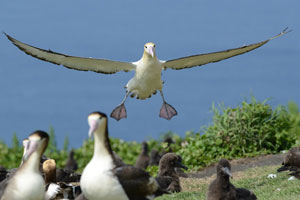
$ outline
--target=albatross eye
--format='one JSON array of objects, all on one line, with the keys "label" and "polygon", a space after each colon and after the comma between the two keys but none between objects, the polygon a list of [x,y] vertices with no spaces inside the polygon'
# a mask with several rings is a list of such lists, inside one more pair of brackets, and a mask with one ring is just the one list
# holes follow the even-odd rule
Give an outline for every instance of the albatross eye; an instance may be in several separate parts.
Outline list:
[{"label": "albatross eye", "polygon": [[144,47],[147,48],[147,46]]}]

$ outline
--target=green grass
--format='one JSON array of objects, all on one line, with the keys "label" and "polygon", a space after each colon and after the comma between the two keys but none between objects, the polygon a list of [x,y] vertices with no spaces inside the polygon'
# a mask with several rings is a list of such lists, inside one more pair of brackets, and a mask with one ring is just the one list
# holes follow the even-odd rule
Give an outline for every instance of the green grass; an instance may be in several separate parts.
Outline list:
[{"label": "green grass", "polygon": [[[261,102],[257,100],[252,96],[250,101],[245,101],[233,108],[220,105],[219,108],[212,106],[214,114],[212,122],[201,129],[201,132],[194,132],[188,131],[183,137],[171,132],[166,133],[159,139],[148,139],[149,150],[155,149],[161,152],[163,151],[167,152],[169,147],[162,139],[166,136],[171,136],[175,143],[170,146],[174,153],[181,155],[184,164],[192,171],[196,171],[218,161],[221,158],[234,159],[246,157],[253,157],[266,154],[275,154],[292,147],[300,145],[300,114],[298,106],[291,101],[287,107],[280,105],[274,108],[265,101]],[[0,141],[0,165],[9,169],[19,166],[21,160],[23,149],[19,140],[14,133],[12,145],[11,147]],[[126,164],[134,164],[141,150],[141,144],[134,141],[124,141],[118,138],[110,138],[112,148],[123,160]],[[66,136],[63,149],[57,148],[54,129],[50,128],[48,132],[50,136],[50,140],[45,155],[50,158],[55,159],[58,167],[63,168],[67,159],[69,148],[69,140]],[[90,139],[83,142],[83,145],[79,148],[75,149],[75,158],[79,165],[78,173],[82,171],[91,158],[93,153],[94,141]],[[157,168],[151,168],[147,170],[153,174],[157,174]]]},{"label": "green grass", "polygon": [[[187,132],[184,138],[172,133],[166,133],[174,139],[175,143],[171,145],[172,150],[177,154],[182,156],[183,162],[191,171],[196,171],[218,161],[220,158],[235,159],[246,157],[254,157],[260,155],[273,153],[275,154],[292,147],[300,145],[300,114],[298,106],[294,103],[290,102],[287,107],[278,105],[275,109],[265,101],[261,102],[257,101],[253,96],[249,102],[244,101],[239,105],[233,108],[222,106],[219,108],[213,107],[214,114],[212,123],[204,127],[201,132],[196,133],[192,132]],[[278,175],[277,179],[268,179],[267,175],[271,173],[275,173],[278,166],[249,169],[242,173],[235,173],[232,182],[236,187],[243,187],[252,190],[259,199],[274,200],[288,199],[286,200],[300,199],[300,180],[288,181],[289,176],[283,173]],[[177,194],[167,195],[156,199],[161,200],[177,199],[184,200],[205,199],[208,185],[212,181],[214,177],[200,179],[182,179],[183,192]],[[19,166],[22,156],[23,148],[15,133],[14,135],[11,147],[0,141],[0,164],[9,169]],[[116,138],[110,138],[112,149],[123,159],[125,163],[134,164],[137,157],[141,149],[141,144],[134,141],[129,142]],[[50,128],[49,133],[50,137],[50,141],[47,149],[45,155],[56,160],[57,166],[60,168],[64,167],[68,154],[68,137],[65,140],[63,149],[58,149],[53,128]],[[94,140],[86,140],[81,147],[75,150],[75,158],[78,163],[80,173],[92,157],[94,145]],[[148,140],[149,149],[156,149],[160,151],[167,151],[167,144],[162,142],[162,138],[159,140],[152,139]],[[147,169],[154,177],[157,172],[157,167],[152,167]]]},{"label": "green grass", "polygon": [[[233,174],[233,179],[230,181],[237,187],[241,187],[246,188],[254,192],[258,199],[263,200],[293,200],[300,199],[300,180],[296,180],[288,181],[289,175],[286,173],[276,173],[276,169],[280,166],[268,166],[266,167],[253,168],[242,172],[237,172]],[[206,199],[206,194],[209,183],[215,178],[215,174],[214,176],[206,178],[198,179],[192,179],[190,178],[186,179],[182,178],[181,183],[183,190],[181,193],[173,194],[169,195],[165,195],[155,199],[160,200],[199,200]],[[267,177],[270,173],[277,174],[277,178],[272,179]]]}]

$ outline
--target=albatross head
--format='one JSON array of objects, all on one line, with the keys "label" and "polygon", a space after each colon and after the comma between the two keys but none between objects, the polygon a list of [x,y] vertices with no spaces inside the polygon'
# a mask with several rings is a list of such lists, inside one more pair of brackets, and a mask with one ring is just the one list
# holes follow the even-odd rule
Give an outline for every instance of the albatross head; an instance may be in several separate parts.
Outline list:
[{"label": "albatross head", "polygon": [[23,158],[25,160],[27,160],[30,156],[32,154],[35,152],[37,152],[39,156],[42,156],[48,144],[49,138],[48,134],[46,132],[38,130],[31,134],[28,138],[29,141],[28,142],[25,154]]},{"label": "albatross head", "polygon": [[144,55],[147,55],[152,57],[153,58],[156,56],[155,51],[155,44],[152,42],[148,42],[150,43],[146,43],[144,46]]},{"label": "albatross head", "polygon": [[90,137],[98,130],[107,128],[106,127],[107,122],[107,118],[106,114],[99,112],[92,112],[88,117],[88,123],[90,127],[89,132],[89,137]]},{"label": "albatross head", "polygon": [[178,168],[182,168],[186,170],[189,169],[184,165],[182,164],[182,160],[181,156],[177,155],[174,153],[168,153],[164,155],[160,160],[159,164],[159,168],[162,170],[164,168],[169,169],[167,170],[174,169],[175,167]]},{"label": "albatross head", "polygon": [[55,160],[51,159],[49,159],[43,162],[43,171],[45,175],[45,182],[46,184],[51,182],[55,183],[56,181],[56,164]]},{"label": "albatross head", "polygon": [[228,177],[231,177],[232,179],[231,166],[228,160],[224,159],[222,159],[218,162],[217,169],[217,175]]}]

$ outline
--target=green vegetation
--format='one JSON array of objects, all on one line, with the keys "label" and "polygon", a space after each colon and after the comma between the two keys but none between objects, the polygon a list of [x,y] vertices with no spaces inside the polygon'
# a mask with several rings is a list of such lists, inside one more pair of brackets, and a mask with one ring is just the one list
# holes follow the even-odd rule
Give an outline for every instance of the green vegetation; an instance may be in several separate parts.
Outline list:
[{"label": "green vegetation", "polygon": [[[174,152],[182,156],[184,164],[188,166],[190,170],[197,170],[217,161],[221,158],[226,158],[230,159],[244,157],[251,157],[263,154],[277,153],[281,151],[300,144],[300,116],[298,107],[295,103],[291,102],[286,106],[279,106],[274,109],[265,101],[261,102],[252,97],[250,102],[244,101],[240,105],[235,108],[226,107],[222,105],[217,107],[213,105],[212,109],[214,113],[212,124],[202,128],[203,134],[191,132],[187,132],[185,136],[181,137],[172,133],[167,133],[163,136],[172,136],[175,143],[170,146]],[[18,138],[14,135],[11,148],[2,142],[0,142],[0,164],[7,168],[17,167],[21,160],[23,150]],[[137,157],[141,149],[141,145],[136,142],[129,142],[114,138],[111,138],[112,149],[123,159],[125,163],[134,164]],[[45,155],[56,160],[58,167],[63,167],[66,161],[68,154],[68,137],[66,137],[63,149],[58,149],[56,143],[54,129],[50,128],[49,133],[51,139]],[[79,168],[80,172],[91,158],[93,153],[93,140],[86,140],[81,147],[75,150],[75,158],[78,162]],[[167,151],[167,144],[159,140],[150,139],[148,142],[150,150],[154,148],[160,151]],[[157,171],[157,167],[152,167],[148,169],[154,175]]]},{"label": "green vegetation", "polygon": [[187,133],[184,139],[185,143],[185,148],[178,147],[177,151],[184,159],[184,163],[195,169],[209,165],[209,164],[217,161],[221,158],[226,158],[230,159],[242,157],[250,157],[263,154],[277,153],[283,150],[288,149],[295,144],[300,135],[300,132],[294,131],[300,127],[295,121],[299,122],[300,118],[300,115],[296,116],[287,111],[285,107],[279,106],[273,110],[272,107],[265,102],[258,102],[253,96],[249,104],[245,101],[239,106],[235,108],[226,108],[220,105],[220,110],[213,106],[214,117],[213,118],[213,124],[204,128],[204,134],[200,135],[199,133]]},{"label": "green vegetation", "polygon": [[[212,109],[214,113],[213,122],[209,125],[202,128],[202,133],[187,132],[183,138],[170,132],[163,135],[160,141],[152,139],[148,140],[149,149],[156,149],[160,151],[166,151],[170,148],[176,153],[182,156],[184,164],[188,166],[190,170],[195,171],[216,162],[221,158],[234,159],[244,157],[252,157],[257,155],[278,153],[283,150],[287,150],[293,146],[300,146],[300,113],[298,107],[294,102],[290,102],[287,106],[279,106],[274,109],[265,101],[261,102],[252,97],[250,102],[244,101],[240,105],[235,108],[226,107],[223,105],[216,107],[213,104]],[[285,173],[278,174],[278,178],[272,179],[267,178],[268,174],[276,172],[278,166],[252,168],[242,173],[234,173],[234,179],[231,181],[238,187],[244,187],[250,189],[257,195],[258,199],[276,200],[285,199],[299,199],[300,193],[300,185],[294,181],[287,181],[289,176]],[[183,192],[175,194],[167,195],[157,198],[159,200],[186,200],[205,199],[206,192],[209,184],[214,177],[198,179],[181,179]],[[18,138],[14,134],[11,147],[0,141],[0,164],[8,169],[18,167],[21,161],[23,149]],[[114,138],[111,138],[112,149],[123,159],[125,163],[134,164],[137,157],[141,149],[141,145],[136,142],[129,142]],[[48,132],[51,138],[47,149],[45,155],[56,160],[58,167],[63,168],[67,159],[69,147],[69,140],[66,136],[63,149],[58,149],[56,143],[54,129],[50,128]],[[80,173],[92,157],[93,151],[93,140],[85,140],[81,148],[75,149],[75,158],[78,163]],[[165,136],[171,136],[175,142],[168,147],[167,143],[162,142]],[[158,168],[156,165],[147,169],[152,175],[156,175]]]}]

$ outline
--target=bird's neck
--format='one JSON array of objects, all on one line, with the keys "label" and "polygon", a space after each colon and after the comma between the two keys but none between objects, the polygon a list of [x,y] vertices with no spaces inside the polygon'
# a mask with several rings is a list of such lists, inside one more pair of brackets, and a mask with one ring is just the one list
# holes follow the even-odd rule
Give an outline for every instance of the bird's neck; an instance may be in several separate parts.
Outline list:
[{"label": "bird's neck", "polygon": [[94,153],[93,158],[97,159],[101,159],[103,157],[111,157],[113,160],[113,155],[109,140],[107,126],[103,125],[100,125],[104,127],[102,127],[95,132],[94,137],[95,142],[94,143]]},{"label": "bird's neck", "polygon": [[41,155],[36,151],[34,152],[33,152],[27,160],[22,164],[21,168],[25,170],[29,170],[35,172],[39,172],[40,160]]},{"label": "bird's neck", "polygon": [[144,155],[148,155],[148,147],[144,146],[142,150],[142,154]]},{"label": "bird's neck", "polygon": [[45,182],[46,184],[51,183],[56,183],[56,169],[52,169],[51,171],[45,172]]},{"label": "bird's neck", "polygon": [[220,187],[225,188],[227,188],[228,187],[230,183],[229,178],[229,176],[223,176],[221,175],[217,177],[217,181]]}]

